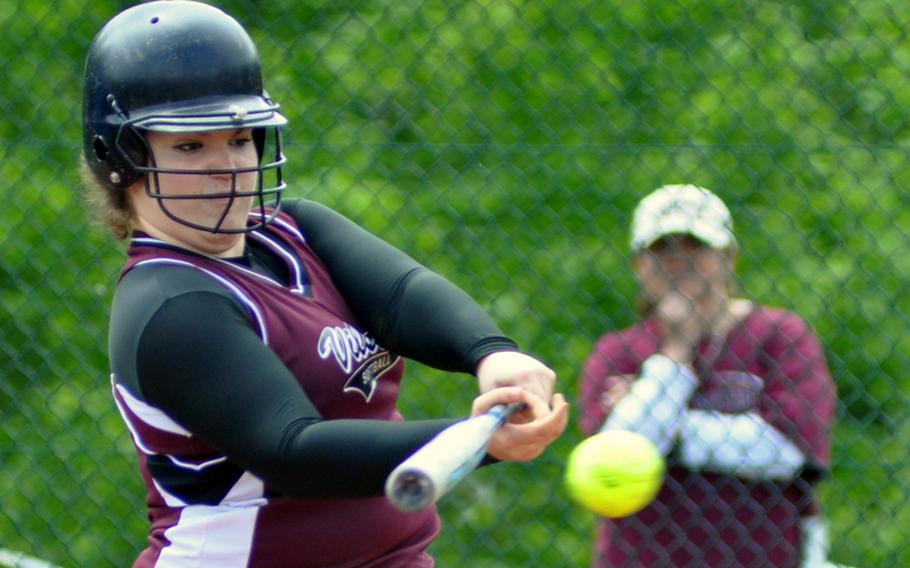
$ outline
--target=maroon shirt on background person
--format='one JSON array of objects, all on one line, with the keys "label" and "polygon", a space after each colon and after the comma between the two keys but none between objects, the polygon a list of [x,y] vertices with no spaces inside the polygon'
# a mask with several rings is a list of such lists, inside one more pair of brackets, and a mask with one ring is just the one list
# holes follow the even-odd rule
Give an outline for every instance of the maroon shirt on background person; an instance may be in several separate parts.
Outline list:
[{"label": "maroon shirt on background person", "polygon": [[[693,365],[700,381],[688,407],[729,413],[730,391],[723,371],[747,371],[764,381],[753,400],[755,406],[737,411],[753,410],[802,449],[808,463],[803,476],[788,482],[750,480],[725,474],[686,469],[670,452],[665,482],[654,502],[639,513],[623,519],[601,521],[594,567],[632,566],[694,568],[726,566],[792,568],[799,566],[801,543],[800,518],[818,511],[810,482],[830,466],[831,450],[830,430],[835,416],[836,394],[819,341],[799,317],[784,310],[757,307],[727,337],[715,359],[707,342],[700,345]],[[598,432],[623,391],[639,372],[643,362],[660,349],[660,330],[658,320],[651,318],[639,324],[601,337],[585,364],[581,380],[581,428],[588,436]]]}]

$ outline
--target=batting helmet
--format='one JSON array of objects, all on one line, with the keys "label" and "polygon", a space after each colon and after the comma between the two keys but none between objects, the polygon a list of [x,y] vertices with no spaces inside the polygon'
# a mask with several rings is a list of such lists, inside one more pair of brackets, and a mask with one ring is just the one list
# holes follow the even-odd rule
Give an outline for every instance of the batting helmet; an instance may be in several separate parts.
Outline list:
[{"label": "batting helmet", "polygon": [[[165,0],[138,5],[119,13],[100,30],[91,44],[86,61],[83,98],[83,138],[85,159],[97,180],[111,189],[124,190],[144,175],[147,194],[156,199],[164,213],[174,220],[195,228],[215,232],[243,232],[268,223],[277,213],[284,184],[281,170],[285,160],[282,152],[280,130],[287,121],[263,89],[259,54],[249,35],[235,19],[213,6],[193,1]],[[158,168],[143,131],[198,132],[251,128],[260,160],[256,167],[218,172],[234,174],[231,197],[257,197],[261,222],[242,229],[228,229],[202,226],[176,217],[167,208],[166,199],[176,197],[162,193],[157,180],[157,173],[210,174],[216,170],[179,170]],[[236,192],[236,174],[258,171],[257,188],[251,192]],[[267,137],[272,134],[274,154],[264,158]],[[264,170],[271,170],[274,186],[264,187]],[[266,215],[265,202],[275,200],[274,209]]]}]

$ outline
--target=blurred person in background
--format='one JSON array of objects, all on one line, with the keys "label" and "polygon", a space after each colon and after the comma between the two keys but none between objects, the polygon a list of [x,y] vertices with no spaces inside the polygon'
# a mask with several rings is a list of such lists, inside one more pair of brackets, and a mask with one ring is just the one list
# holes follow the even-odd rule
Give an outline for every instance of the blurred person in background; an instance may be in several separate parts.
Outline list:
[{"label": "blurred person in background", "polygon": [[831,461],[831,429],[835,418],[836,392],[820,343],[804,321],[790,311],[765,307],[735,295],[734,270],[737,248],[730,211],[713,192],[693,185],[666,185],[642,199],[633,213],[631,240],[634,272],[640,286],[639,309],[643,320],[625,329],[607,333],[598,339],[583,368],[580,384],[582,403],[580,425],[587,436],[603,430],[631,430],[647,436],[666,457],[668,467],[664,485],[653,504],[627,518],[601,520],[593,565],[597,567],[740,567],[813,568],[826,565],[827,529],[812,485],[826,474]]},{"label": "blurred person in background", "polygon": [[534,460],[565,430],[569,409],[562,395],[554,393],[555,373],[538,360],[523,353],[462,290],[329,208],[306,200],[280,200],[284,182],[280,131],[287,121],[263,89],[258,53],[247,33],[233,18],[214,7],[197,2],[169,1],[137,5],[115,16],[98,32],[87,55],[84,90],[84,170],[95,207],[116,239],[128,240],[127,261],[118,279],[110,320],[109,346],[113,394],[137,450],[151,524],[147,545],[134,566],[432,567],[426,549],[441,528],[436,509],[402,514],[383,497],[384,481],[395,466],[455,420],[404,421],[397,408],[405,356],[442,370],[476,374],[479,392],[471,412],[476,416],[498,403],[524,402],[528,407],[494,436],[486,460]]}]

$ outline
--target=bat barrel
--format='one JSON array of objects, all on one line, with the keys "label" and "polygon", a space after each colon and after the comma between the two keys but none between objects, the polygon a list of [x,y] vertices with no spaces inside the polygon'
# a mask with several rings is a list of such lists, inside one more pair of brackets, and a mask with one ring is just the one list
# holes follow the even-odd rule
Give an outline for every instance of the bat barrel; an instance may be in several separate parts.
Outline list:
[{"label": "bat barrel", "polygon": [[431,506],[449,489],[480,464],[485,454],[490,438],[496,430],[514,414],[523,408],[523,402],[511,405],[496,405],[485,414],[461,421],[445,429],[395,468],[388,477],[385,488],[387,498],[398,509],[407,512],[416,512]]},{"label": "bat barrel", "polygon": [[430,477],[423,472],[412,470],[405,470],[397,473],[397,475],[390,476],[387,482],[386,493],[389,500],[401,511],[412,512],[423,510],[435,501],[435,487]]}]

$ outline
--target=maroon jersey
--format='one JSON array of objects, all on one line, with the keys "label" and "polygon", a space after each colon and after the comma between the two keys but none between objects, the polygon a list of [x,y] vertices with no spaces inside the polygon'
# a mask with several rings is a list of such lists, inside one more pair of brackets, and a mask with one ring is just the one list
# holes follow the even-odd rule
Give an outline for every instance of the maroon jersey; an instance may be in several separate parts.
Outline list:
[{"label": "maroon jersey", "polygon": [[[339,567],[432,566],[432,560],[423,552],[440,529],[436,510],[405,514],[394,509],[385,498],[339,499],[293,499],[278,494],[250,472],[241,471],[224,456],[170,418],[166,412],[140,399],[118,382],[116,374],[112,376],[115,398],[135,444],[148,493],[147,501],[151,523],[150,544],[137,561],[135,566]],[[247,234],[286,260],[290,280],[287,286],[233,263],[188,252],[152,238],[134,238],[124,272],[158,265],[186,267],[218,282],[247,312],[251,327],[290,370],[324,418],[402,419],[396,408],[404,360],[385,349],[360,327],[323,266],[290,218],[283,215],[266,228]],[[192,496],[171,489],[180,484],[172,481],[184,471],[202,472],[210,492]]]},{"label": "maroon jersey", "polygon": [[[804,476],[789,482],[755,481],[707,471],[691,471],[676,461],[670,452],[667,478],[655,501],[639,513],[623,519],[602,521],[594,565],[600,567],[636,566],[690,568],[719,566],[795,568],[799,565],[801,542],[799,519],[816,511],[811,487]],[[782,310],[757,308],[719,345],[701,344],[694,364],[700,383],[688,407],[726,412],[754,411],[799,446],[813,470],[823,470],[830,465],[831,448],[830,429],[834,420],[836,393],[819,342],[798,315]],[[658,351],[660,343],[659,323],[652,318],[641,324],[601,337],[587,360],[581,380],[582,409],[580,424],[586,434],[597,432],[646,359]],[[761,378],[761,384],[750,385],[740,379],[744,376],[743,371]]]}]

